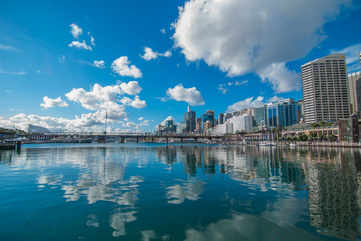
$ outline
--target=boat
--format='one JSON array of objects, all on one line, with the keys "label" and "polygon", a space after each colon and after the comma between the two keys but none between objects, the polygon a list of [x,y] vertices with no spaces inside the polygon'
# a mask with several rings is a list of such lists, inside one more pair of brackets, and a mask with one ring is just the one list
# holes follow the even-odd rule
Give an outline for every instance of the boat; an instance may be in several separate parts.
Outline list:
[{"label": "boat", "polygon": [[268,146],[266,147],[276,146],[276,143],[271,141],[263,141],[259,143],[259,146]]}]

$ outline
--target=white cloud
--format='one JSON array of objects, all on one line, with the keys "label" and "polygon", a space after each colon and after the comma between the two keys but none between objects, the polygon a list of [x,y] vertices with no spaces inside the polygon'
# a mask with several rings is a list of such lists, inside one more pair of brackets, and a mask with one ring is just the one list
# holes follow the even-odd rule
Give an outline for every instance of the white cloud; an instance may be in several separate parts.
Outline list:
[{"label": "white cloud", "polygon": [[88,44],[83,40],[82,42],[77,41],[73,41],[69,44],[67,45],[70,47],[75,47],[81,49],[92,51],[92,47],[90,45],[86,45]]},{"label": "white cloud", "polygon": [[139,116],[138,121],[143,121],[144,119],[144,117],[140,117]]},{"label": "white cloud", "polygon": [[266,99],[262,96],[258,96],[257,98],[251,97],[245,99],[237,102],[227,107],[227,108],[226,112],[228,113],[236,111],[241,111],[245,109],[252,108],[261,107],[265,105],[266,103],[277,102],[284,100],[286,100],[287,99],[282,97],[276,96],[274,96],[264,101]]},{"label": "white cloud", "polygon": [[349,46],[343,49],[337,50],[332,50],[331,53],[342,53],[346,55],[347,70],[350,72],[360,70],[360,60],[361,46],[361,42],[360,44],[356,44],[351,46]]},{"label": "white cloud", "polygon": [[142,77],[142,72],[134,65],[130,65],[130,61],[129,61],[127,56],[122,56],[115,60],[114,61],[111,66],[113,71],[121,76],[127,76],[131,77],[138,78]]},{"label": "white cloud", "polygon": [[134,100],[128,97],[123,97],[120,101],[122,104],[131,106],[135,108],[140,109],[146,107],[146,101],[142,100],[139,99],[139,96],[136,96]]},{"label": "white cloud", "polygon": [[165,51],[167,52],[161,53],[157,52],[152,50],[151,48],[147,47],[145,47],[144,50],[144,54],[141,56],[144,60],[149,61],[153,59],[157,59],[159,57],[166,57],[168,58],[172,56],[172,54],[170,50]]},{"label": "white cloud", "polygon": [[130,95],[136,95],[140,93],[142,89],[137,81],[130,81],[127,83],[124,82],[120,84],[121,89],[127,94]]},{"label": "white cloud", "polygon": [[[265,71],[274,63],[284,68],[284,63],[303,57],[321,41],[326,36],[322,32],[322,28],[325,23],[339,14],[341,8],[348,4],[351,0],[321,0],[315,1],[311,0],[299,1],[280,0],[276,3],[268,0],[229,0],[225,1],[213,0],[188,0],[184,6],[179,8],[179,17],[173,25],[175,29],[174,38],[175,46],[180,48],[188,61],[204,60],[209,66],[216,66],[229,76],[236,76],[251,72],[261,72],[267,81],[271,82],[273,87],[279,92],[290,90],[290,85],[283,80],[279,81],[270,77],[266,78]],[[294,77],[293,73],[285,75]],[[286,71],[281,71],[284,76]]]},{"label": "white cloud", "polygon": [[[94,84],[93,88],[89,91],[84,90],[83,88],[73,89],[65,95],[68,100],[80,103],[83,108],[90,110],[100,110],[107,111],[109,118],[116,120],[126,118],[125,105],[131,106],[135,108],[143,108],[146,106],[146,102],[144,100],[140,100],[138,96],[133,100],[128,97],[124,97],[123,99],[119,100],[120,96],[125,94],[134,95],[140,93],[141,89],[137,81],[131,81],[127,83],[121,83],[118,85],[111,85],[102,87],[102,86],[98,84]],[[126,98],[126,102],[124,98]]]},{"label": "white cloud", "polygon": [[260,96],[258,96],[255,100],[254,97],[250,97],[244,100],[242,100],[233,104],[229,106],[228,107],[226,111],[228,113],[238,111],[252,107],[259,107],[264,105],[263,101],[264,99],[264,97]]},{"label": "white cloud", "polygon": [[196,88],[197,87],[188,88],[184,88],[182,84],[179,84],[173,88],[169,88],[166,93],[169,98],[178,101],[182,101],[186,102],[191,105],[194,106],[204,105],[205,103],[201,94]]},{"label": "white cloud", "polygon": [[230,81],[225,84],[219,84],[217,88],[222,94],[226,94],[228,92],[228,88],[232,86],[240,86],[244,85],[248,83],[248,80],[245,80],[241,81]]},{"label": "white cloud", "polygon": [[93,46],[97,45],[95,44],[95,40],[93,36],[90,36],[90,42],[92,46]]},{"label": "white cloud", "polygon": [[0,44],[0,50],[9,51],[16,51],[14,52],[20,51],[18,49],[12,46],[8,45]]},{"label": "white cloud", "polygon": [[166,30],[167,29],[163,28],[161,30],[160,28],[160,32],[163,34],[166,34]]},{"label": "white cloud", "polygon": [[39,105],[45,109],[56,107],[66,107],[69,105],[60,97],[59,97],[55,99],[49,98],[48,96],[44,96],[43,99],[43,103],[42,103]]},{"label": "white cloud", "polygon": [[276,93],[288,92],[290,91],[299,90],[300,88],[301,83],[301,79],[300,75],[293,71],[288,70],[284,63],[274,63],[263,69],[258,72],[262,80],[262,81],[267,82],[266,81],[271,83],[273,88]]},{"label": "white cloud", "polygon": [[130,105],[135,108],[139,109],[147,107],[146,106],[146,101],[142,100],[140,100],[139,96],[136,96],[134,100],[132,101]]},{"label": "white cloud", "polygon": [[11,71],[7,71],[0,69],[0,74],[13,75],[18,75],[20,76],[28,74],[24,71],[17,71],[15,72]]},{"label": "white cloud", "polygon": [[165,125],[168,120],[173,120],[175,123],[175,120],[173,116],[169,116],[161,122],[160,125]]},{"label": "white cloud", "polygon": [[225,86],[224,84],[219,84],[217,89],[223,94],[225,94],[229,91],[228,90]]},{"label": "white cloud", "polygon": [[74,38],[78,38],[83,32],[82,28],[81,28],[77,25],[73,23],[69,25],[71,28],[71,33]]},{"label": "white cloud", "polygon": [[102,68],[101,69],[105,68],[105,65],[104,60],[94,60],[93,63],[94,66],[98,68]]},{"label": "white cloud", "polygon": [[98,111],[94,113],[83,114],[79,116],[75,116],[75,119],[70,119],[59,117],[43,116],[31,114],[29,115],[22,113],[12,116],[7,119],[0,117],[0,126],[11,128],[15,127],[23,130],[27,130],[29,124],[41,126],[53,131],[57,130],[76,131],[80,131],[84,130],[89,131],[99,131],[104,129],[103,124],[105,120],[105,111]]}]

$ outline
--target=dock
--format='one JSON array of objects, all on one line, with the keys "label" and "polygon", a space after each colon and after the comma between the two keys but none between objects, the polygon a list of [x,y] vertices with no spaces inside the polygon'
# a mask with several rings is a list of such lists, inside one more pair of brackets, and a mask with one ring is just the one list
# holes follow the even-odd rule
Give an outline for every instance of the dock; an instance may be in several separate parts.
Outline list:
[{"label": "dock", "polygon": [[16,144],[12,143],[0,143],[0,150],[15,150],[16,148]]}]

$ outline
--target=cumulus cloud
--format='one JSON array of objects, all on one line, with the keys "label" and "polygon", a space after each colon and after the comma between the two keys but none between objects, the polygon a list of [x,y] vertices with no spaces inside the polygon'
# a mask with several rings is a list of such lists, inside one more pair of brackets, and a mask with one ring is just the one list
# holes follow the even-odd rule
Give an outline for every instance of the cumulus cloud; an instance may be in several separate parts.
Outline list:
[{"label": "cumulus cloud", "polygon": [[274,96],[270,98],[265,101],[265,98],[262,96],[258,96],[257,98],[251,97],[245,99],[237,102],[229,106],[228,107],[226,111],[228,113],[237,111],[241,111],[245,109],[251,108],[255,108],[264,106],[267,103],[275,102],[279,102],[288,99],[286,98],[281,97],[277,96]]},{"label": "cumulus cloud", "polygon": [[248,98],[235,103],[229,106],[228,107],[226,111],[228,113],[230,112],[241,111],[241,110],[253,107],[260,107],[264,105],[264,101],[263,103],[264,97],[260,96],[256,97],[258,98],[250,97]]},{"label": "cumulus cloud", "polygon": [[173,88],[169,88],[166,93],[169,98],[178,101],[182,101],[186,102],[191,105],[194,106],[204,105],[205,103],[201,94],[199,90],[196,89],[196,87],[188,88],[184,88],[182,84],[179,84]]},{"label": "cumulus cloud", "polygon": [[76,102],[81,104],[83,108],[90,110],[104,110],[108,112],[108,117],[111,119],[122,119],[126,117],[125,109],[124,105],[128,105],[137,108],[143,108],[146,106],[146,102],[144,100],[140,100],[138,96],[133,100],[128,97],[124,97],[130,100],[124,102],[124,98],[120,100],[119,99],[120,96],[125,94],[132,95],[137,95],[142,90],[137,81],[131,81],[127,83],[121,83],[117,85],[102,86],[98,84],[94,84],[93,88],[89,91],[87,91],[82,88],[73,89],[65,95],[68,100]]},{"label": "cumulus cloud", "polygon": [[126,94],[131,95],[136,95],[140,93],[142,89],[137,81],[130,81],[127,83],[124,82],[120,84],[120,87]]},{"label": "cumulus cloud", "polygon": [[71,33],[74,38],[78,38],[83,32],[82,28],[81,28],[77,25],[73,23],[69,25],[71,29]]},{"label": "cumulus cloud", "polygon": [[55,107],[66,107],[68,106],[67,102],[66,102],[60,97],[54,99],[47,97],[49,96],[44,96],[43,99],[43,103],[40,104],[41,107],[45,109],[47,109]]},{"label": "cumulus cloud", "polygon": [[279,70],[285,67],[284,63],[303,57],[322,40],[325,36],[322,32],[323,25],[332,18],[338,15],[342,7],[347,5],[351,0],[315,0],[295,1],[281,0],[276,2],[264,0],[247,0],[243,1],[235,0],[220,1],[216,0],[190,0],[185,2],[184,6],[179,8],[179,16],[173,25],[175,29],[174,38],[175,46],[180,48],[188,61],[204,60],[208,65],[217,67],[229,76],[236,76],[251,72],[261,73],[264,80],[270,81],[275,90],[279,92],[290,90],[291,83],[295,83],[293,78],[288,84],[283,78],[279,82],[271,76],[266,76],[267,70],[275,68],[282,72],[282,76],[294,78],[294,74]]},{"label": "cumulus cloud", "polygon": [[129,60],[127,56],[122,56],[115,60],[114,61],[111,66],[111,67],[113,71],[121,76],[127,76],[131,77],[138,78],[142,77],[142,73],[140,69],[138,69],[135,65],[131,65]]},{"label": "cumulus cloud", "polygon": [[125,104],[123,105],[128,105],[133,107],[139,109],[146,107],[146,101],[142,100],[140,100],[139,96],[136,96],[135,99],[132,99],[128,97],[124,97],[121,99],[121,103]]},{"label": "cumulus cloud", "polygon": [[300,75],[293,71],[288,70],[285,65],[285,63],[274,63],[259,71],[259,76],[261,77],[262,81],[271,83],[274,90],[277,93],[287,92],[295,90],[299,90],[301,85],[301,79]]},{"label": "cumulus cloud", "polygon": [[165,51],[167,52],[161,53],[157,52],[152,50],[151,48],[147,47],[145,47],[144,50],[144,54],[141,56],[144,60],[149,61],[153,59],[157,59],[159,57],[166,57],[168,58],[172,56],[172,54],[170,50]]},{"label": "cumulus cloud", "polygon": [[94,60],[93,63],[94,66],[98,68],[102,68],[101,69],[105,68],[105,64],[104,60]]},{"label": "cumulus cloud", "polygon": [[104,129],[103,125],[105,118],[105,112],[101,111],[98,111],[94,113],[83,114],[72,119],[70,119],[59,117],[43,116],[31,114],[29,115],[22,113],[12,116],[7,119],[0,117],[0,126],[11,128],[15,127],[23,130],[27,130],[29,124],[34,125],[41,126],[53,131],[65,130],[68,131],[82,131],[83,129],[87,131],[98,131]]},{"label": "cumulus cloud", "polygon": [[82,42],[78,41],[73,41],[69,44],[67,45],[70,47],[75,47],[80,49],[89,50],[87,51],[92,51],[92,47],[90,45],[86,45],[88,44],[83,40]]}]

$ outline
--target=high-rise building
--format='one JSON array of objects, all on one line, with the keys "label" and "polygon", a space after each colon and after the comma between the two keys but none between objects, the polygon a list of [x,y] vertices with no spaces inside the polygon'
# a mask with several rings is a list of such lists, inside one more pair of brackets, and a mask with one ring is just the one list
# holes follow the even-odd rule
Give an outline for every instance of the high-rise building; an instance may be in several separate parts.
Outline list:
[{"label": "high-rise building", "polygon": [[168,117],[168,118],[159,125],[158,126],[158,134],[161,135],[168,134],[172,134],[176,133],[177,129],[177,127],[174,122],[173,118]]},{"label": "high-rise building", "polygon": [[203,132],[202,131],[202,119],[201,118],[197,118],[196,121],[196,131],[199,133]]},{"label": "high-rise building", "polygon": [[210,131],[212,127],[212,123],[208,120],[206,120],[203,125],[203,133],[207,135],[208,133],[209,135],[209,131]]},{"label": "high-rise building", "polygon": [[190,106],[188,105],[187,111],[184,115],[185,131],[186,133],[190,133],[194,131],[196,128],[196,114],[195,112],[190,110]]},{"label": "high-rise building", "polygon": [[351,113],[360,113],[361,109],[361,72],[356,72],[348,75],[349,86],[351,107]]},{"label": "high-rise building", "polygon": [[264,106],[260,107],[254,108],[252,112],[253,112],[254,119],[257,126],[260,127],[265,126],[266,118],[266,108]]},{"label": "high-rise building", "polygon": [[291,99],[286,99],[281,101],[267,104],[265,107],[265,115],[266,123],[265,123],[267,127],[284,127],[296,124],[298,123],[301,117],[301,108],[300,104],[295,102]]},{"label": "high-rise building", "polygon": [[210,110],[207,110],[205,114],[204,113],[202,117],[203,121],[203,127],[204,125],[207,121],[209,121],[212,128],[215,124],[215,122],[214,111]]},{"label": "high-rise building", "polygon": [[224,122],[224,114],[222,113],[220,113],[218,119],[218,124],[223,124]]},{"label": "high-rise building", "polygon": [[307,123],[311,123],[323,121],[328,122],[334,122],[340,119],[350,117],[350,104],[346,70],[345,56],[341,54],[333,54],[331,55],[317,59],[303,65],[302,67],[303,94],[305,121]]}]

